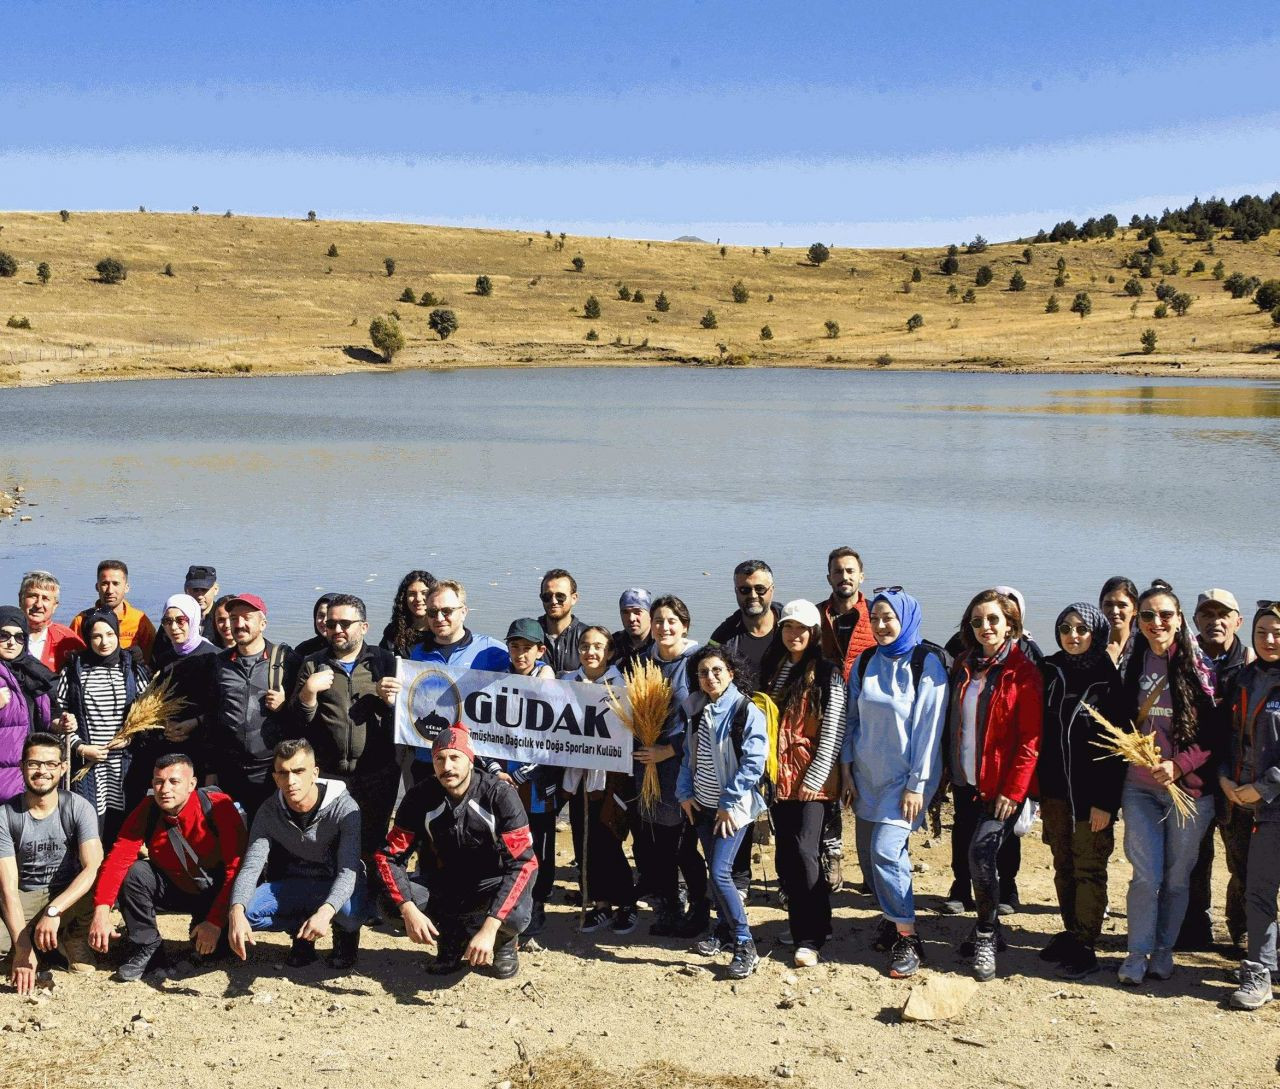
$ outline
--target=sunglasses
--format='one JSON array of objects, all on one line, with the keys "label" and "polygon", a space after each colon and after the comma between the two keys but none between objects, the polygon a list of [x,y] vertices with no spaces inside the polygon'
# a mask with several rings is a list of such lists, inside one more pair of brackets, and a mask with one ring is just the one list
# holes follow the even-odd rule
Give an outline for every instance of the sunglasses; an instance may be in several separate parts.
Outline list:
[{"label": "sunglasses", "polygon": [[19,643],[23,641],[23,635],[21,631],[4,630],[0,630],[0,642]]},{"label": "sunglasses", "polygon": [[1084,624],[1075,625],[1065,622],[1058,625],[1058,632],[1065,636],[1078,636],[1082,637],[1091,633],[1089,626]]},{"label": "sunglasses", "polygon": [[1158,618],[1164,622],[1168,622],[1172,620],[1178,615],[1176,610],[1152,610],[1148,609],[1139,611],[1139,616],[1140,620],[1146,623],[1152,623]]},{"label": "sunglasses", "polygon": [[749,584],[736,587],[737,594],[741,596],[756,596],[763,598],[772,592],[773,587],[758,585]]},{"label": "sunglasses", "polygon": [[548,604],[552,603],[561,604],[565,603],[568,599],[568,594],[561,592],[551,592],[547,591],[540,594],[540,600],[544,603]]},{"label": "sunglasses", "polygon": [[881,586],[873,588],[873,595],[877,595],[883,593],[901,593],[905,589],[899,585],[892,585],[890,586]]},{"label": "sunglasses", "polygon": [[353,626],[362,622],[358,619],[326,619],[325,623],[325,627],[329,629],[335,629],[348,630]]},{"label": "sunglasses", "polygon": [[996,628],[1005,618],[999,614],[992,614],[982,617],[974,617],[969,620],[969,624],[972,629],[976,631],[986,627]]},{"label": "sunglasses", "polygon": [[185,627],[189,626],[189,622],[188,618],[184,616],[178,617],[164,617],[161,622],[163,626],[174,627]]},{"label": "sunglasses", "polygon": [[434,619],[440,618],[446,620],[450,619],[454,613],[460,611],[461,607],[443,607],[439,608],[428,608],[426,612],[427,618]]}]

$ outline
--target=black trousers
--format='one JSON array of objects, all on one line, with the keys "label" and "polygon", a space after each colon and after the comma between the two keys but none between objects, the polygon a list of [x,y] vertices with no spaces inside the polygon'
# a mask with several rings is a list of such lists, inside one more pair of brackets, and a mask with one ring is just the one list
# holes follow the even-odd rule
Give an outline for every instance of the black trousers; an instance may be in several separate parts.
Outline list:
[{"label": "black trousers", "polygon": [[583,867],[582,891],[584,905],[599,902],[617,906],[632,906],[636,900],[635,885],[622,843],[611,829],[600,820],[606,798],[587,802],[587,812],[583,812],[583,793],[579,792],[568,801],[572,838],[576,854]]},{"label": "black trousers", "polygon": [[[954,783],[952,788],[954,803],[954,821],[951,844],[951,862],[953,881],[948,898],[959,900],[966,904],[975,903],[974,874],[971,865],[971,845],[980,822],[991,819],[989,804],[982,801],[973,787]],[[1021,840],[1010,832],[1017,813],[1009,822],[1010,833],[1000,840],[993,862],[998,878],[998,903],[1014,903],[1018,900],[1016,882],[1021,859]]]},{"label": "black trousers", "polygon": [[786,895],[791,932],[796,945],[820,948],[831,930],[830,889],[821,869],[820,854],[826,815],[824,801],[775,801],[772,811],[776,839],[775,860],[779,880]]},{"label": "black trousers", "polygon": [[156,923],[157,912],[188,913],[192,916],[191,928],[205,920],[222,887],[222,879],[217,880],[211,888],[202,892],[190,893],[181,889],[147,860],[139,859],[132,864],[121,886],[117,903],[124,920],[127,935],[130,941],[138,945],[147,945],[161,939]]},{"label": "black trousers", "polygon": [[[434,893],[428,886],[410,880],[410,893],[415,904],[433,922],[439,932],[438,947],[444,955],[460,953],[487,918],[494,894],[499,886],[497,882],[483,882],[478,888],[464,889],[450,887],[447,876],[442,874],[439,888]],[[500,924],[496,945],[504,945],[516,939],[529,923],[532,912],[532,894],[530,886],[526,886],[514,907]]]},{"label": "black trousers", "polygon": [[[1244,807],[1227,805],[1224,816],[1216,823],[1223,843],[1229,876],[1226,893],[1225,914],[1229,935],[1232,943],[1243,944],[1246,938],[1245,893],[1249,847],[1253,826],[1253,814]],[[1179,936],[1178,944],[1199,945],[1212,940],[1211,880],[1215,854],[1215,838],[1212,831],[1203,838],[1199,855],[1191,875],[1188,908]]]},{"label": "black trousers", "polygon": [[674,910],[678,902],[678,876],[683,875],[690,907],[707,900],[708,882],[706,863],[699,851],[696,833],[683,817],[680,824],[668,825],[651,822],[637,816],[633,824],[633,851],[640,874],[641,887],[662,900]]},{"label": "black trousers", "polygon": [[530,814],[530,828],[533,841],[533,848],[538,861],[538,869],[532,892],[534,902],[545,905],[553,891],[556,869],[556,826],[557,814],[553,808],[541,813]]}]

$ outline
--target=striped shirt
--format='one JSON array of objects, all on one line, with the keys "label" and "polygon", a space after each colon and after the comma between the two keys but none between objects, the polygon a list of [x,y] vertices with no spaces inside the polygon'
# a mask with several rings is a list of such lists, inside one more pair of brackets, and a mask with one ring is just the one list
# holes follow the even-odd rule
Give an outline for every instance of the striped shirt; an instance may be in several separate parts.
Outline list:
[{"label": "striped shirt", "polygon": [[[86,721],[80,724],[82,739],[87,735],[87,744],[103,747],[114,737],[123,723],[127,711],[125,682],[122,667],[116,666],[86,666],[82,674],[83,696]],[[94,766],[96,790],[96,811],[100,815],[109,810],[121,810],[125,808],[123,764],[124,750],[112,750],[105,761]],[[63,673],[59,678],[57,694],[59,704],[65,707],[69,687],[67,674]],[[138,695],[145,690],[147,682],[144,670],[138,670]]]},{"label": "striped shirt", "polygon": [[723,786],[720,781],[717,762],[714,756],[714,749],[717,743],[715,736],[709,704],[701,715],[698,721],[695,755],[694,782],[694,799],[701,808],[712,810],[719,810]]},{"label": "striped shirt", "polygon": [[[844,683],[833,683],[828,687],[816,748],[802,783],[802,787],[815,791],[821,791],[843,745],[846,722],[847,691]],[[770,687],[770,695],[776,699],[785,689],[795,664],[788,658],[781,665]]]}]

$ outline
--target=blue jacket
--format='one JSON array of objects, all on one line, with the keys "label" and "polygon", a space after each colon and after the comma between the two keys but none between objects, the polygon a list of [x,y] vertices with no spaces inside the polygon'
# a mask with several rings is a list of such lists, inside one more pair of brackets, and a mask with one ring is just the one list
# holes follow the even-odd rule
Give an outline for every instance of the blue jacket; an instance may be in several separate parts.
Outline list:
[{"label": "blue jacket", "polygon": [[[414,646],[410,654],[410,660],[447,665],[456,669],[476,669],[504,673],[510,671],[510,658],[506,646],[492,637],[475,634],[464,628],[463,638],[457,642],[443,647],[421,643]],[[414,747],[415,759],[429,763],[432,759],[430,747]]]},{"label": "blue jacket", "polygon": [[682,755],[675,792],[680,803],[694,798],[695,765],[701,759],[712,759],[716,762],[719,781],[723,784],[719,807],[731,814],[739,829],[754,820],[767,806],[757,786],[765,770],[767,733],[764,715],[754,704],[748,706],[742,741],[742,755],[739,761],[731,736],[733,718],[741,702],[748,698],[731,685],[718,700],[705,705],[705,713],[710,715],[715,744],[711,753],[700,753],[697,734],[701,713],[691,720]]}]

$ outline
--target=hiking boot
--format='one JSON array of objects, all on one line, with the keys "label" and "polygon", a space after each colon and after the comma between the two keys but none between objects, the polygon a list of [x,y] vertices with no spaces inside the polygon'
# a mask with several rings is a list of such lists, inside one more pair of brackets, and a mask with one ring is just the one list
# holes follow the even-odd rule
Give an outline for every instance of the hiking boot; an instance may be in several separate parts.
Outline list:
[{"label": "hiking boot", "polygon": [[1152,955],[1148,965],[1147,974],[1154,979],[1162,981],[1167,980],[1174,974],[1175,966],[1173,951],[1169,949],[1157,949]]},{"label": "hiking boot", "polygon": [[997,937],[995,931],[984,931],[980,930],[975,932],[973,941],[974,949],[972,964],[973,977],[982,983],[988,981],[995,977],[996,969]]},{"label": "hiking boot", "polygon": [[503,943],[495,946],[492,965],[488,970],[488,974],[497,979],[509,979],[517,974],[519,965],[518,958],[518,942],[513,938]]},{"label": "hiking boot", "polygon": [[1072,935],[1064,931],[1055,935],[1038,954],[1040,960],[1048,963],[1061,964],[1074,952],[1073,946],[1074,942]]},{"label": "hiking boot", "polygon": [[694,952],[701,956],[714,957],[725,951],[734,948],[734,943],[731,930],[727,927],[722,925],[717,925],[711,933],[704,937],[694,945]]},{"label": "hiking boot", "polygon": [[161,938],[144,945],[130,944],[127,957],[117,968],[116,977],[119,982],[135,982],[143,978],[147,973],[164,967],[166,962]]},{"label": "hiking boot", "polygon": [[1233,1008],[1255,1010],[1273,1000],[1271,977],[1269,970],[1261,963],[1245,959],[1240,966],[1240,987],[1229,996],[1229,1003]]},{"label": "hiking boot", "polygon": [[819,960],[819,950],[810,945],[802,944],[796,948],[793,957],[793,965],[798,968],[815,967]]},{"label": "hiking boot", "polygon": [[733,957],[727,969],[728,978],[738,980],[747,978],[756,970],[759,960],[753,940],[749,939],[735,944]]},{"label": "hiking boot", "polygon": [[883,953],[891,950],[897,941],[898,937],[897,925],[882,916],[878,923],[872,946],[875,951]]},{"label": "hiking boot", "polygon": [[1130,953],[1124,960],[1117,972],[1117,979],[1123,985],[1136,987],[1142,983],[1147,973],[1147,955],[1139,953]]},{"label": "hiking boot", "polygon": [[636,905],[626,905],[617,908],[609,925],[611,932],[617,935],[626,935],[636,931],[638,920],[638,911]]},{"label": "hiking boot", "polygon": [[[976,944],[977,926],[968,936],[959,946],[957,952],[962,959],[970,960],[975,956]],[[1007,942],[1002,928],[998,926],[995,931],[996,939],[996,952],[1001,953],[1007,951]]]},{"label": "hiking boot", "polygon": [[607,907],[595,907],[588,911],[580,924],[579,929],[580,933],[593,933],[608,925],[611,917]]},{"label": "hiking boot", "polygon": [[998,902],[997,909],[997,915],[1002,918],[1014,915],[1017,911],[1017,905],[1006,901]]},{"label": "hiking boot", "polygon": [[899,935],[891,951],[889,970],[889,976],[896,979],[907,978],[913,975],[920,967],[924,959],[921,940],[917,935]]},{"label": "hiking boot", "polygon": [[521,933],[521,937],[530,938],[541,934],[545,928],[546,922],[546,910],[544,904],[536,901],[532,904],[530,920]]},{"label": "hiking boot", "polygon": [[70,972],[80,974],[89,974],[94,972],[97,966],[94,954],[87,942],[85,934],[79,927],[72,932],[60,938],[59,947],[65,954]]},{"label": "hiking boot", "polygon": [[658,908],[657,917],[649,929],[649,934],[656,937],[677,937],[682,919],[681,915],[670,904],[664,903]]},{"label": "hiking boot", "polygon": [[355,966],[358,956],[360,929],[349,931],[335,927],[333,931],[333,945],[327,962],[330,967],[341,970],[348,970]]},{"label": "hiking boot", "polygon": [[842,889],[844,882],[841,850],[835,849],[821,852],[819,857],[820,871],[831,892],[838,892]]},{"label": "hiking boot", "polygon": [[705,933],[711,922],[710,904],[705,899],[690,907],[678,924],[676,935],[683,938],[692,938],[697,937]]},{"label": "hiking boot", "polygon": [[955,897],[949,897],[940,904],[938,909],[940,914],[956,916],[965,914],[975,908],[974,902]]},{"label": "hiking boot", "polygon": [[294,937],[285,963],[292,968],[301,968],[312,964],[317,958],[314,941]]},{"label": "hiking boot", "polygon": [[1074,950],[1070,951],[1060,963],[1058,974],[1067,979],[1076,980],[1082,979],[1099,971],[1099,964],[1094,950],[1077,942]]}]

